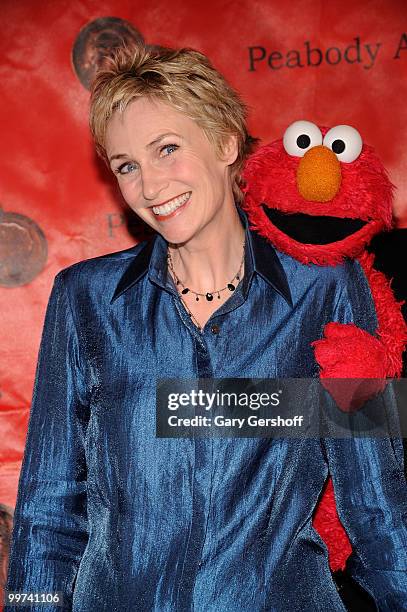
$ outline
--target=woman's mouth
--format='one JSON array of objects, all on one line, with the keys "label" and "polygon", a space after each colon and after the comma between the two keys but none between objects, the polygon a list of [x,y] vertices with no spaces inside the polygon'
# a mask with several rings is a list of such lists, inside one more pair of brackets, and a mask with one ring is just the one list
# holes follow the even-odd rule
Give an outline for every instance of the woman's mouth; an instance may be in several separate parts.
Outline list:
[{"label": "woman's mouth", "polygon": [[151,207],[155,218],[161,220],[167,219],[175,215],[175,213],[189,201],[192,192],[189,191],[161,205]]}]

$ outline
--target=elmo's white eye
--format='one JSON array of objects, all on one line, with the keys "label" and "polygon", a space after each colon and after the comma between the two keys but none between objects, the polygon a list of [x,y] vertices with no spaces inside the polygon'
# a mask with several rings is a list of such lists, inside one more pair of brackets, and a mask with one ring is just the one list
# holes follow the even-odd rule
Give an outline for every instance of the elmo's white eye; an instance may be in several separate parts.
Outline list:
[{"label": "elmo's white eye", "polygon": [[339,125],[329,130],[323,140],[323,144],[335,153],[339,161],[347,163],[351,163],[358,158],[362,150],[363,142],[359,132],[353,127],[345,125]]},{"label": "elmo's white eye", "polygon": [[318,126],[311,122],[302,120],[292,123],[286,130],[283,139],[283,144],[286,151],[289,155],[300,157],[303,157],[307,151],[311,148],[322,144],[322,134]]}]

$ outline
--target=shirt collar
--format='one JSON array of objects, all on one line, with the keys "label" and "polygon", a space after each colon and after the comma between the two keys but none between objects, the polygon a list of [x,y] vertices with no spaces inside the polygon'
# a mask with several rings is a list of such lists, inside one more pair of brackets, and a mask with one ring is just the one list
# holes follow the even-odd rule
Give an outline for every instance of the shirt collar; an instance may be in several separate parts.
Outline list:
[{"label": "shirt collar", "polygon": [[[247,215],[238,207],[239,216],[245,229],[246,237],[245,270],[243,282],[243,293],[246,298],[254,272],[256,273],[272,286],[287,302],[292,307],[292,301],[291,294],[285,272],[274,248],[266,239],[249,229]],[[174,285],[168,275],[167,264],[167,243],[158,233],[139,251],[121,277],[111,300],[111,304],[121,295],[143,278],[147,273],[151,281],[164,289],[174,292]]]}]

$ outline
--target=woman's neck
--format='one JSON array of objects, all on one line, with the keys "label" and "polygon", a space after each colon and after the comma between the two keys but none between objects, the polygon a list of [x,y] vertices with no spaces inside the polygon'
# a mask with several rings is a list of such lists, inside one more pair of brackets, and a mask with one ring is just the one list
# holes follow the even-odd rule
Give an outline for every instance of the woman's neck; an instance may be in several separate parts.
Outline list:
[{"label": "woman's neck", "polygon": [[204,293],[217,290],[225,286],[238,272],[242,258],[245,232],[235,207],[232,217],[229,210],[225,219],[220,218],[210,224],[199,233],[199,237],[191,239],[187,244],[169,246],[172,261],[175,273],[185,286],[199,293]]}]

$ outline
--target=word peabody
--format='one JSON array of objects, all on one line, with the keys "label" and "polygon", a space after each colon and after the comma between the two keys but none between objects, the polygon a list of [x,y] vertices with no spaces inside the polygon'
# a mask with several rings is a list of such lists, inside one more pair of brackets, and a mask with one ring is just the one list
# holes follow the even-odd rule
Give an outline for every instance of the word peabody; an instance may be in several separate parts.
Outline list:
[{"label": "word peabody", "polygon": [[247,407],[253,410],[268,406],[278,406],[280,402],[280,395],[282,391],[271,393],[252,393],[220,392],[219,390],[209,393],[200,389],[199,391],[193,390],[182,393],[168,393],[168,410],[176,410],[181,407],[194,406],[198,406],[210,411],[214,405],[219,406],[225,406],[229,407],[234,406]]},{"label": "word peabody", "polygon": [[249,71],[255,71],[260,64],[267,65],[271,70],[279,70],[282,68],[293,68],[316,67],[324,63],[330,65],[336,65],[342,62],[350,64],[360,64],[364,69],[369,70],[374,66],[380,49],[382,45],[380,42],[376,43],[361,43],[360,37],[355,37],[352,43],[345,47],[333,46],[324,49],[317,46],[309,41],[305,41],[302,48],[296,49],[292,49],[286,52],[281,52],[277,50],[268,51],[264,46],[251,46],[248,48],[249,52]]},{"label": "word peabody", "polygon": [[219,427],[236,428],[241,429],[246,425],[250,427],[297,427],[302,425],[304,418],[302,415],[297,415],[292,418],[283,418],[279,415],[274,418],[260,418],[256,415],[252,415],[246,418],[228,418],[222,415],[218,415],[213,418],[199,415],[191,418],[182,418],[172,415],[168,419],[168,424],[172,427],[212,427],[212,425]]}]

